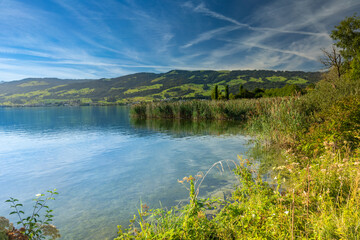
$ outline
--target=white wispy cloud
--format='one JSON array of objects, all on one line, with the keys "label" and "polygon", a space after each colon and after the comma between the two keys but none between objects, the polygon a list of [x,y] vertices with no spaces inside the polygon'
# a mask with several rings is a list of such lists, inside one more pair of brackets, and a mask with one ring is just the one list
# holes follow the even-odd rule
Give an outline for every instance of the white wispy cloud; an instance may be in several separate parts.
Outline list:
[{"label": "white wispy cloud", "polygon": [[[346,16],[346,12],[353,10],[356,6],[359,10],[360,4],[355,0],[345,0],[344,2],[334,1],[326,1],[326,7],[322,6],[320,1],[316,7],[312,1],[308,0],[296,1],[289,3],[289,1],[277,0],[258,9],[248,20],[249,22],[244,23],[215,11],[210,9],[203,3],[195,6],[191,1],[187,2],[182,5],[196,13],[207,16],[226,22],[231,25],[201,33],[195,38],[184,45],[183,48],[192,47],[196,44],[200,44],[205,41],[215,40],[222,40],[224,44],[209,51],[202,66],[212,66],[215,68],[228,69],[234,67],[241,69],[245,67],[252,69],[273,69],[280,66],[284,69],[288,69],[295,70],[297,66],[300,69],[310,62],[312,62],[319,67],[318,60],[321,54],[320,48],[329,46],[332,42],[329,35],[331,24],[336,24]],[[228,33],[232,30],[226,31],[232,26],[239,26],[235,34],[229,38]],[[244,54],[244,57],[233,57],[241,53]],[[247,30],[246,34],[241,34],[242,29]],[[235,58],[237,63],[233,65]]]},{"label": "white wispy cloud", "polygon": [[194,6],[191,2],[188,2],[183,5],[190,8],[195,12],[201,13],[214,18],[232,23],[240,27],[242,27],[246,28],[250,30],[259,31],[271,31],[281,33],[291,33],[295,34],[312,35],[316,35],[326,37],[329,35],[325,32],[316,32],[300,31],[288,29],[282,28],[284,27],[278,28],[258,27],[252,26],[249,24],[240,22],[235,19],[228,17],[216,12],[211,10],[206,7],[204,3],[199,4],[198,6]]},{"label": "white wispy cloud", "polygon": [[216,36],[222,35],[229,32],[236,30],[240,28],[239,26],[227,26],[219,28],[213,30],[202,33],[197,36],[197,37],[186,44],[181,47],[183,48],[188,48],[196,44],[212,39]]}]

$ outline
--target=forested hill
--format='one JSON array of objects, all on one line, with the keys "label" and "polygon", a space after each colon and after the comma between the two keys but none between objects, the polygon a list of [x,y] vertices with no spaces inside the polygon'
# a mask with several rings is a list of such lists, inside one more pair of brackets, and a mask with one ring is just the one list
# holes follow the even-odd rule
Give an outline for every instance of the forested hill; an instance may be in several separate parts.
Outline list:
[{"label": "forested hill", "polygon": [[4,82],[0,84],[0,105],[10,106],[13,105],[51,105],[74,104],[97,104],[124,103],[165,99],[210,98],[212,88],[217,84],[222,91],[222,85],[229,85],[230,93],[236,93],[242,84],[247,90],[252,90],[256,88],[262,88],[266,89],[283,87],[287,84],[294,84],[304,87],[309,84],[317,82],[320,78],[320,72],[282,71],[252,70],[238,71],[194,71],[174,70],[169,72],[157,74],[153,73],[138,73],[111,79],[85,80],[65,80],[53,78],[33,78],[9,82]]}]

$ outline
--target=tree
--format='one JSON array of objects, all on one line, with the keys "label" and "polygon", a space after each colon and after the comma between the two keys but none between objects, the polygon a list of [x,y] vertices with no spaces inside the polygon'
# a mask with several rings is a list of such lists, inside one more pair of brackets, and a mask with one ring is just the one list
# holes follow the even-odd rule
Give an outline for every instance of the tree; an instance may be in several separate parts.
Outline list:
[{"label": "tree", "polygon": [[215,85],[213,91],[211,95],[211,98],[214,100],[218,100],[219,96],[218,85]]},{"label": "tree", "polygon": [[335,45],[340,49],[340,53],[344,58],[346,63],[350,64],[353,58],[359,54],[360,54],[360,18],[356,14],[352,17],[348,17],[341,21],[339,25],[335,26],[335,30],[333,30],[331,34],[331,38],[336,41]]},{"label": "tree", "polygon": [[239,98],[248,98],[249,92],[245,89],[243,85],[240,85],[239,90]]},{"label": "tree", "polygon": [[263,96],[264,92],[264,90],[259,88],[255,88],[253,92],[255,98],[261,98]]},{"label": "tree", "polygon": [[324,54],[324,55],[320,60],[320,61],[326,68],[331,69],[331,68],[335,70],[339,79],[345,72],[345,70],[343,64],[343,59],[338,49],[333,45],[330,51],[323,49],[321,49]]},{"label": "tree", "polygon": [[229,86],[227,85],[225,85],[225,99],[228,100],[229,100]]}]

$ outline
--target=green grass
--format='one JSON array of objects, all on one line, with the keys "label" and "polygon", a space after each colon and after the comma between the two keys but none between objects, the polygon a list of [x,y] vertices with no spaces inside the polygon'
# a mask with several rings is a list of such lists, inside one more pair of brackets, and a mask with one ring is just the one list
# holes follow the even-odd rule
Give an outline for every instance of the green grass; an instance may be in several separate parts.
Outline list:
[{"label": "green grass", "polygon": [[166,76],[163,76],[156,78],[151,81],[152,83],[160,81],[167,78],[164,77]]},{"label": "green grass", "polygon": [[287,79],[286,77],[278,76],[273,76],[271,77],[266,77],[266,79],[272,82],[283,82],[287,80]]},{"label": "green grass", "polygon": [[109,90],[112,91],[124,90],[124,87],[120,87],[116,88],[117,87],[113,87]]},{"label": "green grass", "polygon": [[31,82],[24,83],[17,85],[20,87],[30,87],[37,86],[48,85],[48,83],[40,81],[29,81]]},{"label": "green grass", "polygon": [[147,86],[142,86],[137,88],[129,89],[124,92],[124,94],[130,94],[143,91],[155,89],[159,89],[164,85],[162,84],[153,84],[155,85]]},{"label": "green grass", "polygon": [[14,94],[7,96],[3,97],[7,100],[19,98],[30,98],[34,97],[43,98],[41,97],[52,95],[46,90],[36,90],[38,91],[33,91],[21,94]]},{"label": "green grass", "polygon": [[58,96],[75,95],[86,95],[91,93],[95,91],[95,89],[85,88],[81,89],[78,90],[74,89],[73,89],[66,91],[60,91],[62,92],[58,94]]},{"label": "green grass", "polygon": [[289,80],[287,80],[287,83],[290,84],[295,84],[299,85],[306,84],[308,81],[299,77],[295,77]]},{"label": "green grass", "polygon": [[259,83],[265,82],[261,79],[263,78],[258,78],[250,77],[250,80],[248,81],[253,82],[261,82]]},{"label": "green grass", "polygon": [[248,81],[241,79],[241,76],[238,76],[237,79],[233,79],[228,82],[227,81],[227,85],[231,86],[235,85],[244,84]]}]

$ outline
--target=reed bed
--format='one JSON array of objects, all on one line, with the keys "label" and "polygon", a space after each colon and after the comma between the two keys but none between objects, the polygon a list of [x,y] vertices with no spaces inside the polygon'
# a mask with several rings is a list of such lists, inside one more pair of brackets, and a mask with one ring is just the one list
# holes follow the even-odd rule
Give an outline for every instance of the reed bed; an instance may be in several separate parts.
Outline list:
[{"label": "reed bed", "polygon": [[243,99],[224,101],[211,101],[197,100],[173,102],[164,102],[142,103],[133,105],[131,109],[131,115],[133,119],[181,119],[197,121],[202,120],[226,120],[239,121],[246,124],[247,131],[256,134],[260,138],[266,138],[268,142],[287,143],[291,143],[297,139],[299,131],[303,128],[306,128],[309,123],[309,109],[307,109],[304,99],[300,97],[277,97],[277,98]]},{"label": "reed bed", "polygon": [[247,99],[223,101],[197,100],[170,102],[162,102],[142,103],[136,104],[131,107],[131,115],[133,118],[150,119],[180,119],[203,120],[246,120],[255,115],[268,114],[273,106],[285,103],[291,101],[292,98],[263,98],[261,99]]}]

